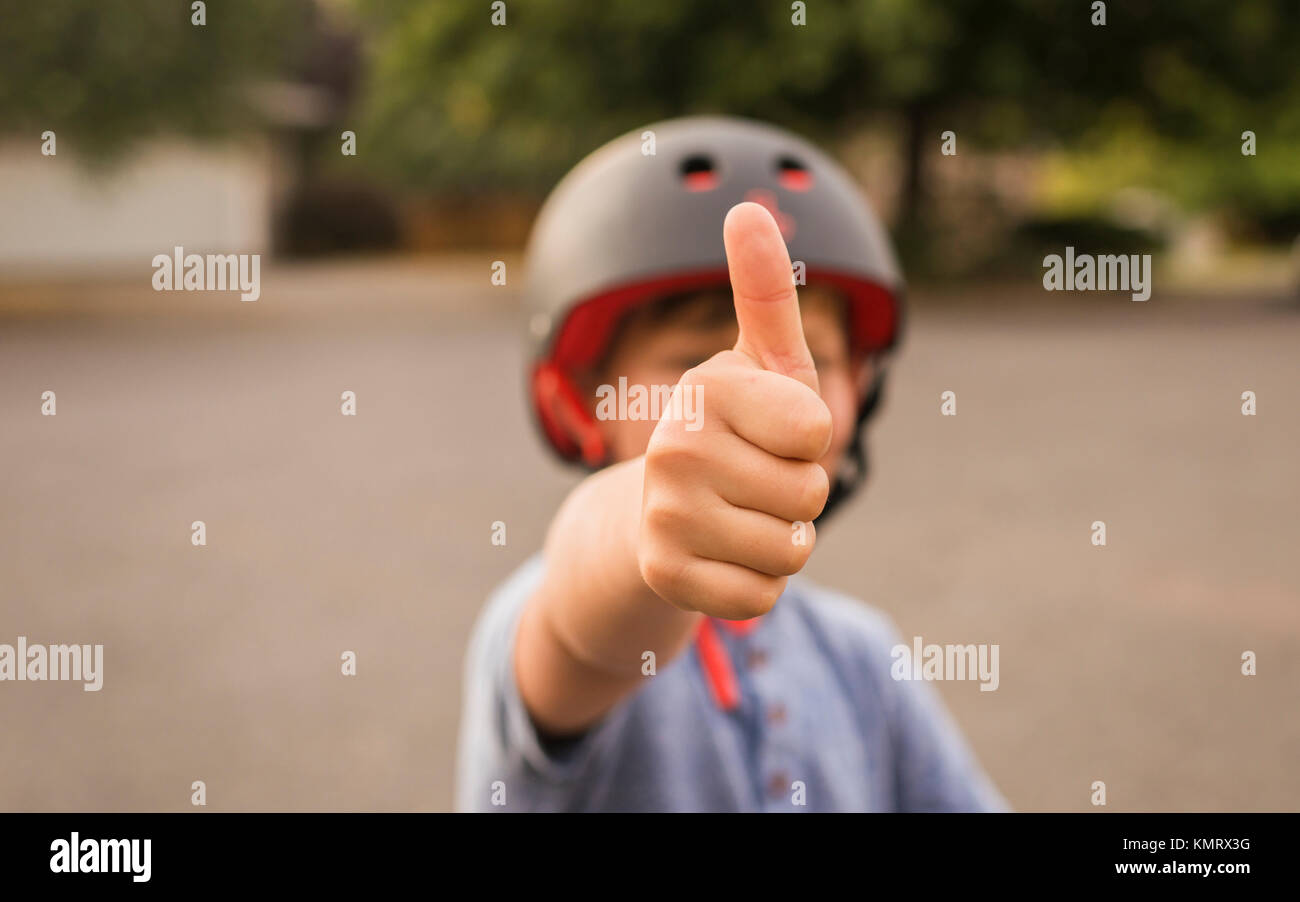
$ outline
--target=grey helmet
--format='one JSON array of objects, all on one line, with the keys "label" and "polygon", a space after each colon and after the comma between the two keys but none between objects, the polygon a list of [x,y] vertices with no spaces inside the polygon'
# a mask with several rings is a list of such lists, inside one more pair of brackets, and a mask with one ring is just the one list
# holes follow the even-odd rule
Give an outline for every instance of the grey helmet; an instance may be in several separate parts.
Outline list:
[{"label": "grey helmet", "polygon": [[[576,387],[575,374],[599,361],[621,316],[636,305],[680,292],[730,286],[721,227],[728,209],[746,199],[764,204],[777,219],[796,267],[803,263],[807,284],[827,284],[848,297],[850,345],[854,355],[881,354],[897,344],[902,324],[903,281],[886,233],[847,172],[815,146],[789,132],[754,121],[725,117],[689,117],[662,122],[622,135],[590,154],[563,178],[544,203],[531,232],[526,252],[527,297],[533,346],[530,386],[533,410],[550,446],[563,458],[597,468],[608,462],[600,433]],[[859,400],[857,433],[843,473],[835,474],[828,511],[859,484],[867,471],[861,426],[879,403],[885,368],[877,365],[875,381]]]}]

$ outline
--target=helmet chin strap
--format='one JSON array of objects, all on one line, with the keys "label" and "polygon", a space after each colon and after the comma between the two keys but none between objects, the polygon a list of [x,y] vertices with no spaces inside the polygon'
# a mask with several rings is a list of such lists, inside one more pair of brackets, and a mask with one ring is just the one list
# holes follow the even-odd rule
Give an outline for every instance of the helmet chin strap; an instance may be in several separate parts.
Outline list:
[{"label": "helmet chin strap", "polygon": [[833,511],[862,484],[865,478],[867,470],[866,451],[861,431],[855,433],[853,440],[846,453],[846,460],[841,464],[840,471],[833,482],[825,506],[813,523],[819,526],[826,522]]},{"label": "helmet chin strap", "polygon": [[868,390],[866,398],[860,408],[858,418],[855,424],[853,438],[834,480],[822,513],[814,521],[815,525],[821,525],[840,504],[857,490],[865,480],[868,473],[868,456],[865,438],[865,425],[879,404],[883,391],[886,369],[882,366],[876,373]]}]

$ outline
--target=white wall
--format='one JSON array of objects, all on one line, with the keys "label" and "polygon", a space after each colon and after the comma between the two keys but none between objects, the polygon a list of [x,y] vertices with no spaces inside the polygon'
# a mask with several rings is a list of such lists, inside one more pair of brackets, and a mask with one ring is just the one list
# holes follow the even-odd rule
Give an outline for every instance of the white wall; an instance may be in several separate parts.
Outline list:
[{"label": "white wall", "polygon": [[57,156],[42,156],[39,134],[20,141],[10,137],[0,141],[0,269],[35,270],[148,264],[155,254],[169,252],[176,244],[196,253],[264,253],[270,250],[273,182],[272,156],[266,146],[249,142],[236,146],[202,146],[175,140],[149,142],[129,152],[116,167],[104,171],[80,164],[72,148],[60,140]]}]

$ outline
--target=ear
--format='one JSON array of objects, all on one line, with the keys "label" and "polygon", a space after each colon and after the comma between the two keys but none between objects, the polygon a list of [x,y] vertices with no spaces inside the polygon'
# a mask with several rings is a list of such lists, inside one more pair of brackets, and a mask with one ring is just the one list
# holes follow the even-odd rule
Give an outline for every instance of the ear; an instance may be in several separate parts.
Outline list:
[{"label": "ear", "polygon": [[592,414],[582,402],[578,389],[570,377],[550,362],[539,366],[534,374],[533,385],[535,405],[545,433],[557,450],[567,459],[580,460],[589,467],[598,468],[604,464],[607,453],[606,442]]},{"label": "ear", "polygon": [[871,389],[878,369],[877,357],[872,354],[862,354],[855,356],[853,363],[853,376],[858,398],[865,398]]}]

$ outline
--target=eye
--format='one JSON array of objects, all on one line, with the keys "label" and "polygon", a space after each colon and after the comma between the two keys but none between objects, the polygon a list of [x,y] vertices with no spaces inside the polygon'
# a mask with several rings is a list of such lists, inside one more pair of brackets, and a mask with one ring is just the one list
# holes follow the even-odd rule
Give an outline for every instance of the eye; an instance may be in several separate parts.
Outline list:
[{"label": "eye", "polygon": [[777,161],[777,178],[780,185],[789,190],[803,192],[809,190],[812,185],[812,174],[802,162],[791,156],[782,156]]}]

